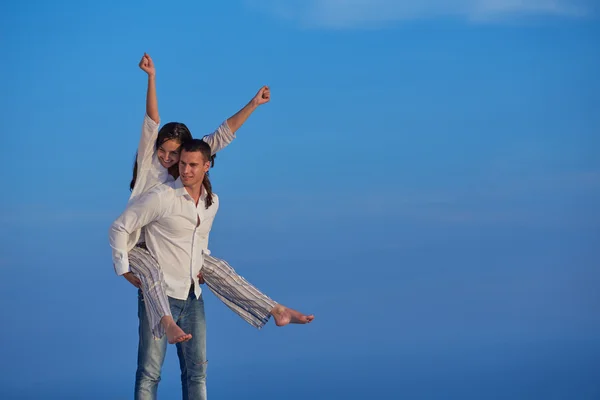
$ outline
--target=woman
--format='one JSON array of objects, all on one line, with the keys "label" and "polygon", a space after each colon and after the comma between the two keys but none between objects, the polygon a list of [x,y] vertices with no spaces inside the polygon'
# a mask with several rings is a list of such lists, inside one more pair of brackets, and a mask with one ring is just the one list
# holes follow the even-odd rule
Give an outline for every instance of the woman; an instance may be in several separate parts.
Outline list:
[{"label": "woman", "polygon": [[[146,112],[130,187],[131,191],[130,202],[156,185],[178,178],[179,146],[192,137],[188,129],[183,123],[170,122],[158,130],[160,121],[157,102],[154,64],[149,55],[144,54],[138,66],[148,74],[148,85],[146,103]],[[315,317],[311,315],[305,315],[276,303],[242,278],[224,261],[205,253],[203,271],[198,277],[200,283],[206,282],[208,288],[231,309],[252,325],[260,329],[272,315],[278,327],[292,323],[310,323]],[[144,245],[143,232],[136,232],[129,240],[130,247],[129,258],[131,271],[124,274],[125,278],[136,287],[141,288],[147,306],[146,310],[151,324],[154,336],[159,338],[166,334],[169,344],[190,340],[191,336],[180,329],[172,318],[160,268]],[[265,85],[245,107],[226,121],[213,133],[202,138],[211,146],[213,155],[211,161],[214,166],[214,154],[228,145],[235,138],[234,134],[258,106],[267,103],[270,99],[269,89]],[[211,186],[207,174],[203,184],[205,190],[211,193]]]}]

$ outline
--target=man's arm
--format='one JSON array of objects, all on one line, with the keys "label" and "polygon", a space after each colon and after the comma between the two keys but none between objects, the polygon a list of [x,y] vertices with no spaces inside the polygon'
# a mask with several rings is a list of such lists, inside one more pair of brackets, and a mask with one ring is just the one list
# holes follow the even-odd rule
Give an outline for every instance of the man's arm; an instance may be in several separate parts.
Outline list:
[{"label": "man's arm", "polygon": [[109,240],[112,251],[114,268],[117,275],[122,275],[130,271],[128,256],[127,254],[130,249],[129,237],[133,233],[152,222],[161,218],[168,210],[170,202],[165,198],[166,190],[159,188],[150,191],[128,205],[126,209],[113,223],[109,231]]},{"label": "man's arm", "polygon": [[204,136],[203,140],[210,145],[212,154],[215,154],[231,143],[235,137],[235,133],[246,121],[253,112],[261,105],[270,101],[270,91],[268,86],[263,86],[257,93],[250,102],[235,114],[229,118],[214,132],[208,135]]}]

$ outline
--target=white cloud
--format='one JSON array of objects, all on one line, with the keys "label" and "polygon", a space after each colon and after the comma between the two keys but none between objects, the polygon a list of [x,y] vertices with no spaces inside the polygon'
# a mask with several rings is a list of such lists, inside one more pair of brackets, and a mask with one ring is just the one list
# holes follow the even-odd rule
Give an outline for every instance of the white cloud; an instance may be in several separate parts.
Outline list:
[{"label": "white cloud", "polygon": [[500,19],[512,16],[537,15],[548,15],[573,17],[588,15],[591,11],[591,0],[423,0],[419,1],[387,0],[246,0],[250,5],[264,10],[283,19],[292,20],[304,25],[337,28],[346,28],[358,26],[370,26],[397,21],[438,17],[450,17],[466,19],[474,21],[487,21]]}]

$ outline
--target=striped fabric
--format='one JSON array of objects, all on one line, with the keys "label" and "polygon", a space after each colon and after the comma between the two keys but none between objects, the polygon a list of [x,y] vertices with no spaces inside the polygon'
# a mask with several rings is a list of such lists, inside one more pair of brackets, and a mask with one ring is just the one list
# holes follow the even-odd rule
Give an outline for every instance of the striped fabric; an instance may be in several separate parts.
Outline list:
[{"label": "striped fabric", "polygon": [[164,337],[165,331],[160,322],[162,317],[171,315],[169,303],[165,290],[165,285],[162,270],[153,256],[143,247],[136,246],[128,253],[130,270],[139,278],[142,283],[142,292],[144,297],[146,311],[153,335],[157,339]]},{"label": "striped fabric", "polygon": [[[277,303],[264,294],[238,274],[226,261],[204,254],[204,265],[201,271],[208,287],[223,303],[247,322],[259,330],[269,321],[271,311]],[[142,282],[142,290],[146,304],[146,312],[155,338],[160,338],[166,333],[160,322],[163,317],[171,314],[168,298],[165,292],[165,285],[162,271],[157,262],[145,247],[136,246],[128,253],[130,269]]]},{"label": "striped fabric", "polygon": [[268,321],[270,317],[270,311],[274,308],[277,303],[265,295],[239,275],[236,272],[225,260],[220,259],[204,254],[204,265],[201,271],[205,281],[210,290],[228,307],[251,325],[259,329],[263,327]]}]

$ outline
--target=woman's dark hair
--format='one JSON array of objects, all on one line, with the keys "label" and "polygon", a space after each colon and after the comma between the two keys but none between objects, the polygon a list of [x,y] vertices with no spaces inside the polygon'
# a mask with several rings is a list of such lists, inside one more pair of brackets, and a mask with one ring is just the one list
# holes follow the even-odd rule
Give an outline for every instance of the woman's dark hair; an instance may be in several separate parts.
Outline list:
[{"label": "woman's dark hair", "polygon": [[[210,161],[212,167],[214,167],[214,160],[215,156],[213,155],[211,150],[210,145],[203,140],[199,139],[192,139],[186,141],[182,143],[180,150],[182,153],[183,151],[190,152],[201,152],[202,156],[206,161]],[[213,199],[212,186],[209,177],[209,173],[208,170],[205,174],[203,181],[203,186],[206,191],[205,206],[207,210],[213,203]]]},{"label": "woman's dark hair", "polygon": [[[155,146],[156,150],[168,140],[175,140],[182,144],[193,139],[191,133],[185,124],[176,122],[170,122],[166,124],[159,130]],[[137,151],[134,163],[132,177],[130,184],[130,191],[132,191],[135,185],[137,176]],[[167,171],[176,179],[179,177],[177,164],[175,164]]]}]

